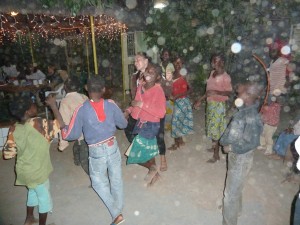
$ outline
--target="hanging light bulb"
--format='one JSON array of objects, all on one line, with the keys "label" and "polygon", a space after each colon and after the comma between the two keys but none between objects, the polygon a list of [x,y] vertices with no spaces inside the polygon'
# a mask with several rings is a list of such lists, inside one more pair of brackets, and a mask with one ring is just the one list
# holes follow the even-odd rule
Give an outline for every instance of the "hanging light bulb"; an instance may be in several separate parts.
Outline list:
[{"label": "hanging light bulb", "polygon": [[154,8],[159,9],[161,9],[169,5],[169,4],[168,0],[154,0]]}]

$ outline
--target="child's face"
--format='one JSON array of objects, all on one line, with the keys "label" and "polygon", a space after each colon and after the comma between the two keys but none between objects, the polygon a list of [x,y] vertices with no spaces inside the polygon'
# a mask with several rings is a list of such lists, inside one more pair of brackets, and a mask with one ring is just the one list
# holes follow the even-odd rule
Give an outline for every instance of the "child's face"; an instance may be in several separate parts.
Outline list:
[{"label": "child's face", "polygon": [[224,62],[221,57],[217,56],[215,56],[212,60],[211,65],[213,69],[223,68],[224,66]]},{"label": "child's face", "polygon": [[152,83],[157,81],[158,75],[155,70],[156,69],[151,68],[150,69],[144,72],[144,79],[146,83]]},{"label": "child's face", "polygon": [[135,58],[135,66],[138,71],[144,71],[148,64],[148,59],[145,58],[139,55],[138,54]]}]

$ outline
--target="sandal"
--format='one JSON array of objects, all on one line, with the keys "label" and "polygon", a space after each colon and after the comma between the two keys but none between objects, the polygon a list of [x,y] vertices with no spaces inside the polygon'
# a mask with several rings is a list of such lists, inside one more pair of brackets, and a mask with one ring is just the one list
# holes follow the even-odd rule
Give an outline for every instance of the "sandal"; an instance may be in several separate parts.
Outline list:
[{"label": "sandal", "polygon": [[116,217],[116,218],[113,222],[113,223],[110,224],[112,225],[118,225],[124,222],[125,222],[125,220],[122,215],[121,213],[120,215]]}]

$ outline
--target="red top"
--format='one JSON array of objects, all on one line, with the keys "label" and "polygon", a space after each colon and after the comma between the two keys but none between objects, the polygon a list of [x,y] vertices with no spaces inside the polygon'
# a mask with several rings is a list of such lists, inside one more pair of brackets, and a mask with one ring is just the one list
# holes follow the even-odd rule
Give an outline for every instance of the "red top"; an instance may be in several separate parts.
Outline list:
[{"label": "red top", "polygon": [[147,90],[142,89],[142,85],[138,86],[135,98],[135,100],[140,101],[144,102],[143,103],[142,107],[131,107],[127,110],[131,111],[131,116],[135,119],[139,119],[142,121],[157,122],[161,121],[159,120],[164,117],[166,112],[166,101],[164,92],[160,84],[155,84],[154,86]]},{"label": "red top", "polygon": [[[188,89],[188,84],[184,77],[180,76],[182,77],[180,77],[173,81],[173,86],[172,95],[174,96],[182,94],[187,93]],[[185,95],[181,96],[177,98],[184,98],[187,96]]]},{"label": "red top", "polygon": [[277,102],[273,102],[269,105],[266,105],[262,107],[261,112],[261,116],[263,123],[267,124],[271,126],[277,126],[279,122],[280,116],[280,112],[281,108],[280,104],[276,103]]}]

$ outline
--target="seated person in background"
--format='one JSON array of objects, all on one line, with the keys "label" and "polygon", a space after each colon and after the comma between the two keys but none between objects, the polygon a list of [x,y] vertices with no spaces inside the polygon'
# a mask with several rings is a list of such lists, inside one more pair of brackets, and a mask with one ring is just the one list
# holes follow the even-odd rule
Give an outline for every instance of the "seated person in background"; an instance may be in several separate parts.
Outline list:
[{"label": "seated person in background", "polygon": [[55,66],[53,65],[49,65],[48,68],[48,73],[46,77],[46,78],[50,83],[50,87],[53,89],[51,90],[56,90],[61,86],[63,86],[63,80],[56,70]]},{"label": "seated person in background", "polygon": [[16,65],[11,64],[11,62],[10,61],[6,61],[2,67],[3,75],[4,76],[4,80],[8,80],[12,79],[13,80],[17,79],[17,78],[19,74],[19,72],[17,70]]},{"label": "seated person in background", "polygon": [[40,70],[37,68],[37,64],[35,63],[31,64],[28,67],[26,78],[28,80],[44,80],[46,79],[46,75]]},{"label": "seated person in background", "polygon": [[272,102],[268,105],[263,105],[260,112],[262,120],[264,124],[263,129],[263,131],[260,137],[260,145],[257,149],[261,150],[265,150],[264,154],[268,156],[273,154],[272,148],[273,146],[273,136],[277,129],[277,127],[279,123],[280,116],[281,106],[278,102],[277,98],[273,96],[273,97],[275,101]]},{"label": "seated person in background", "polygon": [[286,155],[287,147],[300,136],[300,119],[299,117],[296,123],[292,128],[290,127],[286,129],[282,132],[280,134],[276,141],[275,145],[274,145],[273,149],[275,153],[272,157],[274,159],[281,159]]},{"label": "seated person in background", "polygon": [[65,95],[66,94],[64,88],[64,82],[63,80],[56,69],[54,65],[49,65],[48,68],[48,73],[46,77],[46,79],[50,82],[49,85],[52,90],[57,92],[56,99],[58,104]]},{"label": "seated person in background", "polygon": [[68,78],[69,77],[68,74],[67,66],[65,65],[61,65],[60,68],[62,69],[58,70],[58,72],[63,81],[65,82]]}]

